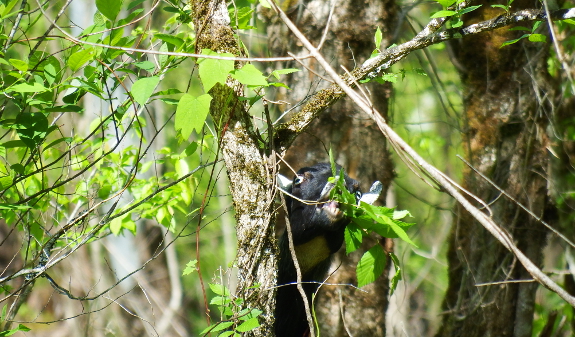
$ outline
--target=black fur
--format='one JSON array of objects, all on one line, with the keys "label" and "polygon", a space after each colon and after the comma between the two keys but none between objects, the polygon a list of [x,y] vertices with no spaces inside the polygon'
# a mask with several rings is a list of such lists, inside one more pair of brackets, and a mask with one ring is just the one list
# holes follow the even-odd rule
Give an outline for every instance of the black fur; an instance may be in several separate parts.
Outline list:
[{"label": "black fur", "polygon": [[[286,195],[286,203],[294,244],[302,275],[302,282],[316,281],[320,282],[324,281],[331,262],[331,256],[341,248],[344,238],[344,228],[350,222],[341,213],[336,202],[330,201],[325,197],[319,200],[329,177],[333,175],[329,163],[320,163],[313,166],[300,169],[293,181],[290,193],[301,200],[324,202],[316,205],[308,205]],[[295,285],[278,287],[276,302],[276,322],[275,331],[277,337],[301,337],[307,334],[309,329],[302,297]],[[280,251],[278,285],[295,283],[297,279],[296,272],[289,248],[287,229],[280,239]],[[310,304],[312,295],[317,289],[319,285],[315,283],[303,283],[303,287]],[[346,188],[353,193],[359,191],[359,183],[345,175]],[[337,166],[338,171],[341,172],[341,167]]]}]

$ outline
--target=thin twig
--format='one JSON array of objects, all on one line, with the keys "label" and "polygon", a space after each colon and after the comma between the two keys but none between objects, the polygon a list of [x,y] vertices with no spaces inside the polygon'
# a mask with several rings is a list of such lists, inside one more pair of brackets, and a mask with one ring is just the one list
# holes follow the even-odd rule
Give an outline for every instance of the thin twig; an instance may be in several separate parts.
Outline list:
[{"label": "thin twig", "polygon": [[315,330],[308,300],[302,284],[302,275],[301,271],[295,250],[293,242],[293,238],[290,221],[287,215],[288,211],[284,196],[280,194],[282,205],[285,211],[286,230],[288,235],[288,241],[290,253],[296,270],[296,285],[299,292],[302,297],[306,314],[306,316],[310,330],[310,336],[315,337]]}]

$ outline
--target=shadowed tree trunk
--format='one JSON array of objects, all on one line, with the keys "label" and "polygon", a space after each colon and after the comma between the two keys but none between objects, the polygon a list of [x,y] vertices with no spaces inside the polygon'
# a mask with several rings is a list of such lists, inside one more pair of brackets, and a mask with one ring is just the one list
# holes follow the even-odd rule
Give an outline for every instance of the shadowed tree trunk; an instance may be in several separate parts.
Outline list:
[{"label": "shadowed tree trunk", "polygon": [[[329,160],[327,149],[331,146],[338,162],[350,176],[360,181],[365,192],[376,179],[382,181],[384,185],[381,201],[385,199],[386,192],[393,177],[393,168],[385,139],[373,121],[367,116],[359,113],[351,101],[343,100],[335,104],[314,121],[306,133],[300,135],[287,153],[286,160],[294,169]],[[350,71],[367,59],[375,48],[374,37],[378,25],[383,33],[383,48],[390,44],[391,30],[395,27],[396,9],[394,1],[355,0],[331,1],[311,0],[289,8],[285,2],[283,7],[300,29],[317,47],[325,34],[321,52],[334,68],[343,74],[341,66]],[[346,327],[353,336],[385,336],[385,314],[388,303],[387,296],[389,290],[387,272],[391,262],[389,260],[384,275],[373,284],[363,287],[367,294],[345,286],[322,286],[315,306],[322,336],[347,336]],[[327,82],[309,71],[304,70],[294,74],[285,82],[292,88],[287,97],[281,91],[278,98],[293,103],[301,102],[309,95],[328,86]],[[282,23],[274,21],[276,17],[270,16],[272,22],[268,29],[270,47],[273,55],[284,55],[289,52],[302,56],[306,53]],[[326,282],[333,284],[356,284],[355,267],[366,248],[357,251],[347,257],[343,248],[334,260],[333,269],[339,269]],[[386,115],[392,85],[368,84],[369,96],[376,109]],[[305,66],[322,75],[323,71],[315,61],[311,59],[302,61]],[[385,243],[384,239],[373,237],[370,242],[364,242],[364,247],[371,247],[377,239],[387,249],[392,251],[392,242]],[[303,67],[293,61],[275,68]],[[284,167],[284,174],[290,177],[294,174]],[[329,30],[325,32],[329,20]]]},{"label": "shadowed tree trunk", "polygon": [[[464,106],[467,125],[464,136],[464,146],[467,159],[475,170],[486,176],[539,217],[549,216],[547,185],[548,161],[546,128],[548,124],[547,101],[538,99],[552,94],[546,83],[548,76],[546,66],[549,45],[525,41],[501,48],[503,42],[517,38],[521,35],[506,28],[455,41],[452,46],[464,87]],[[531,337],[536,290],[538,286],[536,282],[512,283],[516,280],[528,280],[533,279],[515,258],[461,207],[455,207],[456,217],[451,236],[448,254],[449,268],[449,284],[444,304],[443,326],[436,336],[504,336]],[[464,170],[464,187],[487,203],[493,219],[512,234],[518,247],[536,264],[541,264],[542,249],[546,242],[546,231],[543,225],[528,214],[471,168]],[[492,3],[483,1],[483,7],[464,17],[465,23],[469,24],[500,14],[499,10],[488,7]],[[533,1],[515,1],[512,6],[516,9],[533,6]]]}]

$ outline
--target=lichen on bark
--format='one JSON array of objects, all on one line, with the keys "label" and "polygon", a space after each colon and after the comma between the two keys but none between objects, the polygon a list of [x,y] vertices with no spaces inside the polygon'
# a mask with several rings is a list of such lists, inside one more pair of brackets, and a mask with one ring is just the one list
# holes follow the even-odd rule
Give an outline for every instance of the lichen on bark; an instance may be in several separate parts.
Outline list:
[{"label": "lichen on bark", "polygon": [[[273,334],[273,311],[275,304],[275,286],[277,270],[276,261],[277,254],[274,233],[273,219],[274,181],[272,172],[274,171],[260,146],[245,103],[238,98],[243,95],[243,85],[229,77],[226,84],[216,84],[209,92],[212,97],[210,114],[216,126],[219,138],[221,151],[225,164],[230,183],[230,188],[235,210],[238,252],[235,263],[238,269],[238,286],[235,296],[244,299],[244,306],[251,308],[256,308],[263,311],[260,321],[261,327],[243,334],[247,336],[269,336]],[[196,30],[197,42],[196,50],[209,49],[220,53],[227,52],[241,57],[241,50],[231,28],[226,3],[220,0],[192,0],[192,19]],[[236,69],[242,66],[236,61]]]}]

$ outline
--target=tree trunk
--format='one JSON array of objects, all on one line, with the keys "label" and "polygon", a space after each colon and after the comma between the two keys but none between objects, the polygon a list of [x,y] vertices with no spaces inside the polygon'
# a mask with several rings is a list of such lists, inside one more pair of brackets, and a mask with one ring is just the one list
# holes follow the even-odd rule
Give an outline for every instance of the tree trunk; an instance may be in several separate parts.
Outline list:
[{"label": "tree trunk", "polygon": [[[327,149],[331,146],[338,162],[350,176],[360,181],[365,192],[376,179],[384,183],[383,200],[393,177],[393,167],[384,137],[371,119],[359,112],[351,101],[342,100],[327,109],[310,127],[307,132],[299,136],[287,153],[286,160],[294,169],[329,160]],[[301,30],[314,45],[318,46],[329,22],[329,27],[321,51],[325,58],[332,61],[332,66],[343,73],[341,66],[350,71],[365,61],[375,48],[374,37],[378,25],[385,36],[381,48],[390,44],[391,29],[395,27],[396,9],[393,1],[367,1],[347,0],[334,3],[327,1],[313,0],[303,2],[289,9],[285,2],[282,6]],[[347,336],[346,327],[353,336],[385,336],[385,314],[388,303],[387,297],[389,289],[387,270],[375,283],[365,287],[367,294],[345,286],[321,286],[315,307],[322,336]],[[277,68],[296,67],[303,70],[290,76],[285,83],[293,89],[288,92],[279,92],[277,98],[293,103],[304,101],[308,95],[328,86],[327,82],[294,62],[280,64]],[[339,269],[325,282],[333,284],[357,284],[355,268],[362,254],[379,239],[384,244],[383,238],[374,238],[369,242],[364,242],[364,248],[346,257],[343,248],[333,262],[333,269]],[[272,15],[268,29],[269,42],[273,55],[286,55],[288,51],[299,56],[308,54],[292,35],[287,32],[287,28]],[[392,85],[368,84],[369,96],[377,110],[386,114]],[[306,67],[323,75],[323,71],[313,59],[302,60]],[[290,177],[294,174],[284,167],[283,173]],[[385,243],[387,249],[392,250],[392,241]],[[334,10],[330,22],[328,19],[330,10]],[[388,260],[387,269],[392,264]]]},{"label": "tree trunk", "polygon": [[[273,336],[273,315],[275,304],[275,287],[277,273],[276,248],[272,218],[272,208],[274,203],[273,166],[268,164],[268,160],[258,145],[258,140],[244,103],[237,99],[243,95],[243,87],[239,82],[229,79],[226,85],[216,84],[210,91],[212,98],[210,113],[218,131],[221,150],[228,174],[237,224],[238,253],[236,262],[239,278],[236,296],[243,299],[245,307],[261,309],[263,313],[259,328],[245,333],[246,336]],[[207,48],[219,52],[229,52],[238,56],[243,56],[233,32],[229,25],[229,18],[226,2],[219,0],[193,0],[192,5],[193,22],[197,30],[197,51]]]},{"label": "tree trunk", "polygon": [[[513,201],[501,194],[500,188],[531,210],[538,217],[548,216],[547,171],[548,161],[546,128],[548,124],[547,116],[543,112],[546,107],[537,97],[545,97],[547,74],[546,64],[548,44],[534,43],[525,40],[500,49],[501,43],[519,37],[521,33],[505,28],[456,41],[452,45],[464,88],[465,126],[464,143],[467,159],[474,168],[464,170],[464,187],[485,202],[494,220],[512,234],[518,247],[536,264],[540,264],[546,233],[544,226],[524,211]],[[444,302],[445,313],[442,327],[436,336],[504,336],[531,337],[536,290],[538,286],[537,282],[517,283],[512,281],[533,279],[519,262],[461,207],[457,206],[455,212],[457,216],[452,230],[448,254],[449,270],[449,284]],[[500,10],[489,7],[490,2],[482,1],[482,8],[464,16],[465,23],[469,24],[498,15]],[[533,1],[515,1],[512,6],[515,10],[533,5]],[[477,174],[478,171],[496,184],[498,189]]]}]

